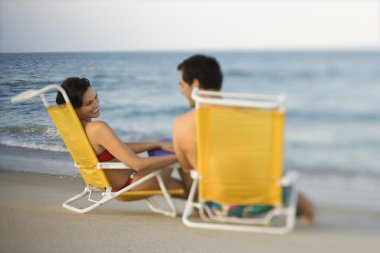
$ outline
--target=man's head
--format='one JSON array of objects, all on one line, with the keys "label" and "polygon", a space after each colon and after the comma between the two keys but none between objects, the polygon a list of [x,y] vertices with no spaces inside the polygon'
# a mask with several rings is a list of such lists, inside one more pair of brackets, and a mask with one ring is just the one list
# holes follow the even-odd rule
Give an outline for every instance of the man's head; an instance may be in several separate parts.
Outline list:
[{"label": "man's head", "polygon": [[184,96],[189,100],[190,106],[194,107],[194,102],[191,97],[192,90],[196,87],[202,90],[208,90],[219,91],[222,86],[223,76],[219,64],[215,58],[210,57],[203,55],[194,55],[180,63],[176,69],[180,71],[179,76],[179,82],[181,86],[181,91]]}]

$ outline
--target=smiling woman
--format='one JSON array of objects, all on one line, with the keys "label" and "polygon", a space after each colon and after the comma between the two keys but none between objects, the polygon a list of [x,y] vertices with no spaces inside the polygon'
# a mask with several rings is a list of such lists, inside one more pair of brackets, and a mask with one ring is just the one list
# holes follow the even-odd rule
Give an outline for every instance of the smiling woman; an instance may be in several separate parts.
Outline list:
[{"label": "smiling woman", "polygon": [[99,101],[97,93],[90,87],[91,88],[88,88],[83,97],[83,106],[77,111],[78,117],[84,117],[82,118],[88,117],[89,119],[94,118],[96,118],[100,116],[99,107]]},{"label": "smiling woman", "polygon": [[[70,77],[65,80],[61,86],[72,93],[68,95],[71,99],[71,102],[79,118],[87,121],[91,121],[91,118],[96,118],[100,116],[99,107],[99,100],[96,92],[92,88],[88,79],[86,78],[82,78]],[[56,100],[57,104],[61,104],[65,103],[64,99],[61,93],[58,93]],[[76,89],[70,89],[72,83],[76,83]]]},{"label": "smiling woman", "polygon": [[0,40],[0,52],[101,51],[160,50],[199,50],[216,49],[220,50],[285,49],[379,49],[380,41],[379,0],[324,0],[302,1],[297,0],[269,1],[231,1],[219,0],[197,1],[66,1],[59,0],[50,1],[32,0],[28,1],[0,1],[1,19]]},{"label": "smiling woman", "polygon": [[[62,83],[62,87],[66,92],[70,100],[90,142],[100,162],[109,161],[120,161],[137,171],[137,175],[133,180],[133,182],[138,180],[154,169],[165,167],[176,162],[177,160],[174,154],[166,156],[141,158],[135,154],[159,148],[165,151],[172,152],[173,148],[171,143],[161,142],[122,143],[111,128],[103,121],[92,121],[92,119],[100,117],[99,101],[96,93],[87,78],[69,77]],[[113,189],[120,189],[126,186],[130,183],[129,177],[131,172],[128,170],[111,170],[104,171]],[[171,170],[166,170],[162,172],[165,185],[170,189],[175,189],[182,188],[182,182],[171,177]],[[136,187],[135,190],[154,190],[159,189],[159,185],[155,179],[151,179]],[[58,93],[56,100],[57,104],[61,104],[65,103],[62,94]]]}]

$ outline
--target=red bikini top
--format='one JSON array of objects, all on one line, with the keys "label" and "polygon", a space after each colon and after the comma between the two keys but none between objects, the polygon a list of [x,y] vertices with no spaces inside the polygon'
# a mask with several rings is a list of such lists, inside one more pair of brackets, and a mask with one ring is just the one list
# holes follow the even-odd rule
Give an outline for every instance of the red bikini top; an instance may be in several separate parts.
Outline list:
[{"label": "red bikini top", "polygon": [[110,153],[109,152],[109,151],[105,149],[102,153],[98,154],[97,157],[100,163],[101,162],[105,162],[113,160],[115,157]]}]

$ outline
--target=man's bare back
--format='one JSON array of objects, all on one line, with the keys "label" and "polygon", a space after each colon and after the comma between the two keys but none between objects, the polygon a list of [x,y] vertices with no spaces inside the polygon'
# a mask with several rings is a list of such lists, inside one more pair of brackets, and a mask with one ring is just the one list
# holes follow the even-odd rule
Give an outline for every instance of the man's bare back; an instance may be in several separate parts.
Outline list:
[{"label": "man's bare back", "polygon": [[197,161],[196,126],[196,119],[195,110],[192,110],[176,118],[173,125],[173,139],[174,149],[177,157],[184,171],[188,172],[192,169],[197,167]]}]

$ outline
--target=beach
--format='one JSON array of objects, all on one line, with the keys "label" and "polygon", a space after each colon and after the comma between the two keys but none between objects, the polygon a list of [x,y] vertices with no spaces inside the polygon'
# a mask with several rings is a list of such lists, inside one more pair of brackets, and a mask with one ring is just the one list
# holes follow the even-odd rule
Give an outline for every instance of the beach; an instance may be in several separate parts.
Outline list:
[{"label": "beach", "polygon": [[[355,177],[347,180],[349,184],[340,187],[335,178],[311,175],[300,175],[298,188],[312,199],[317,208],[316,223],[312,226],[305,226],[299,220],[294,230],[286,235],[275,235],[194,229],[184,226],[180,217],[170,218],[151,212],[144,201],[139,201],[126,203],[113,200],[87,214],[77,214],[62,208],[62,202],[83,190],[84,184],[79,175],[71,176],[26,172],[14,167],[34,167],[38,157],[43,157],[41,164],[56,166],[73,165],[67,160],[68,154],[55,152],[55,156],[47,151],[36,150],[28,156],[23,148],[12,148],[1,146],[0,193],[0,252],[251,252],[255,251],[264,252],[379,252],[380,220],[380,199],[377,188],[370,187],[358,189],[351,182],[359,180]],[[186,203],[182,200],[176,199],[175,204],[181,214]],[[19,160],[13,165],[4,162],[6,157],[12,158],[11,153],[15,158],[19,155]],[[163,203],[163,198],[157,197],[159,203]],[[22,163],[29,158],[29,163]],[[375,186],[379,181],[372,181]],[[7,171],[5,166],[9,166]]]},{"label": "beach", "polygon": [[[62,53],[0,54],[0,113],[0,252],[253,252],[380,252],[380,175],[378,155],[380,151],[379,112],[378,93],[380,95],[379,52],[218,52],[212,53],[221,63],[224,75],[223,91],[277,95],[282,93],[286,98],[286,116],[284,164],[285,171],[296,171],[299,176],[297,183],[299,190],[311,199],[316,207],[316,223],[310,227],[297,222],[295,229],[287,235],[275,235],[194,229],[184,226],[180,217],[170,218],[151,212],[144,201],[124,203],[113,200],[87,214],[80,215],[64,209],[61,203],[83,190],[84,184],[64,144],[39,99],[15,105],[10,103],[11,97],[30,89],[39,89],[49,84],[59,84],[69,75],[89,78],[101,100],[101,119],[109,124],[123,142],[154,141],[171,136],[173,119],[189,110],[187,102],[178,90],[178,73],[174,67],[190,54],[186,52],[136,53],[121,52],[109,53]],[[180,215],[185,205],[185,200],[174,200]],[[55,101],[55,94],[50,94],[49,101]],[[158,196],[158,203],[164,200]]]}]

